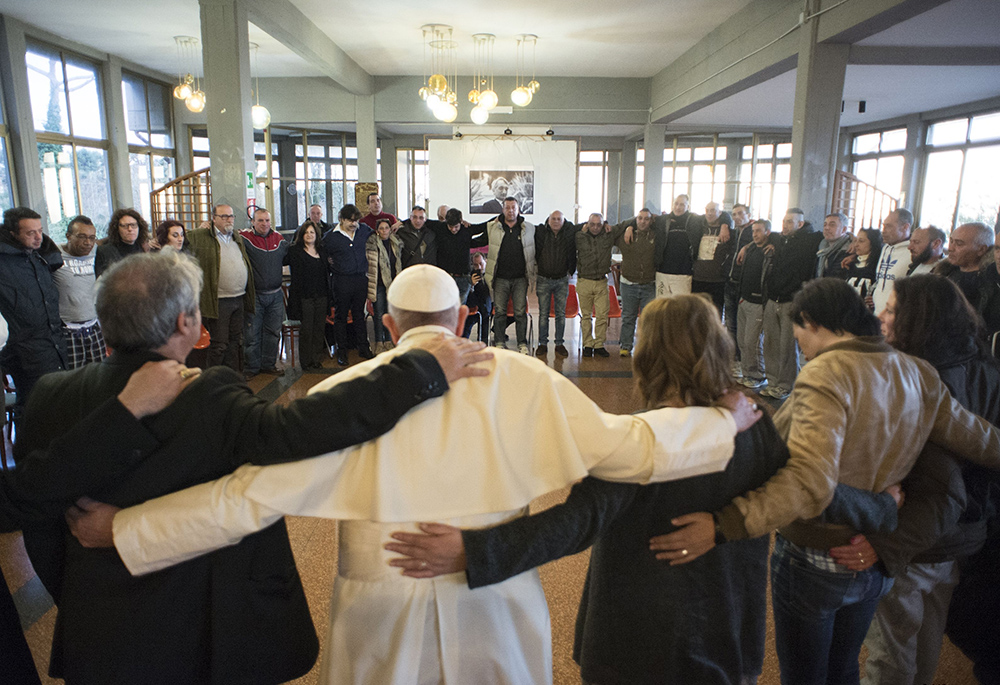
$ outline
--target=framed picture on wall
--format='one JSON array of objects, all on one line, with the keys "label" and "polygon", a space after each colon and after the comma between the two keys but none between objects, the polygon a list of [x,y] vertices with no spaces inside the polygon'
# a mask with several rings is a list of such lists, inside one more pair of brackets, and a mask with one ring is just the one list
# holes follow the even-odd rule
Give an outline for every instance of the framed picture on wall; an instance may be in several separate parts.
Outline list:
[{"label": "framed picture on wall", "polygon": [[502,202],[507,197],[513,197],[518,200],[520,213],[526,215],[533,214],[534,190],[534,170],[470,170],[469,175],[469,205],[471,214],[499,215],[503,211]]}]

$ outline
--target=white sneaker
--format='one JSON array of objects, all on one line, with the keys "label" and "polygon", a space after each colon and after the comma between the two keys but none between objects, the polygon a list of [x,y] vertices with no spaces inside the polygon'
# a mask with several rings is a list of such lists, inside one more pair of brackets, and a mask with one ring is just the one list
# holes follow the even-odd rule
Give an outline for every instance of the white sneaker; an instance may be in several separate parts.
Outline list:
[{"label": "white sneaker", "polygon": [[743,375],[740,363],[738,362],[734,362],[731,369],[731,374],[734,379],[742,379]]},{"label": "white sneaker", "polygon": [[529,357],[531,353],[529,348],[527,344],[519,344],[518,347],[518,352],[525,355],[529,355]]}]

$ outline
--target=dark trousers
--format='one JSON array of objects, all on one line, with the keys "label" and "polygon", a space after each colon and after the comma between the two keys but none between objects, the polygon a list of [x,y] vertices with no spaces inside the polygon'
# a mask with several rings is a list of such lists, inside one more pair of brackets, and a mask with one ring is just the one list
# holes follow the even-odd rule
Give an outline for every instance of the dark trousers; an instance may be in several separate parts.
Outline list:
[{"label": "dark trousers", "polygon": [[242,352],[244,321],[243,296],[228,298],[218,298],[219,315],[216,319],[207,318],[203,319],[203,324],[209,332],[211,339],[206,358],[207,367],[225,365],[239,372],[242,371]]},{"label": "dark trousers", "polygon": [[376,294],[376,300],[373,304],[374,318],[374,334],[376,343],[380,343],[391,342],[391,336],[388,330],[383,323],[383,317],[387,312],[387,289],[381,282],[377,285]]},{"label": "dark trousers", "polygon": [[[334,283],[335,315],[334,320],[335,338],[338,349],[347,349],[354,348],[361,349],[369,346],[365,318],[365,304],[367,300],[367,274],[353,274],[351,275],[334,275]],[[347,321],[349,311],[353,321],[349,326]]]},{"label": "dark trousers", "polygon": [[1,569],[0,570],[0,668],[1,680],[6,683],[16,683],[20,685],[32,685],[41,683],[29,648],[20,624],[20,619]]},{"label": "dark trousers", "polygon": [[721,318],[724,308],[724,300],[725,282],[710,282],[693,280],[692,283],[692,293],[704,293],[709,295],[717,308]]},{"label": "dark trousers", "polygon": [[328,311],[328,301],[325,297],[301,299],[301,323],[299,345],[300,364],[303,368],[319,366],[327,355],[326,342],[324,332],[325,324]]},{"label": "dark trousers", "polygon": [[731,336],[736,347],[735,350],[735,357],[738,362],[741,359],[738,338],[737,326],[739,298],[739,284],[730,281],[725,284],[723,315],[724,323]]}]

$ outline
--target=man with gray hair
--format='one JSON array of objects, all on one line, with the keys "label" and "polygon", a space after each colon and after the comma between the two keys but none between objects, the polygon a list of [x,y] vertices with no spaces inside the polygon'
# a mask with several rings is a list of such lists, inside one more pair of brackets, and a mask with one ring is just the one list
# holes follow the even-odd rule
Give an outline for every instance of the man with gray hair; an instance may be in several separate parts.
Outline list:
[{"label": "man with gray hair", "polygon": [[191,253],[198,261],[204,273],[204,286],[202,290],[200,307],[211,341],[206,356],[206,365],[210,367],[224,364],[239,372],[243,372],[243,347],[244,315],[254,315],[256,298],[252,267],[241,236],[234,228],[235,217],[233,208],[225,203],[212,207],[212,226],[189,231],[186,235]]},{"label": "man with gray hair", "polygon": [[[417,530],[417,521],[444,521],[460,527],[484,526],[521,515],[534,498],[590,474],[617,481],[643,482],[676,479],[723,469],[731,456],[735,432],[752,424],[759,414],[742,395],[731,393],[722,400],[733,412],[716,408],[661,409],[626,417],[606,414],[560,373],[511,351],[497,349],[487,377],[457,383],[441,400],[426,403],[403,418],[392,432],[350,450],[296,463],[263,468],[244,466],[226,478],[117,512],[105,509],[88,516],[80,533],[88,545],[90,522],[113,516],[113,544],[134,574],[149,573],[234,543],[289,513],[339,520],[339,571],[333,592],[329,636],[320,678],[326,684],[371,683],[390,685],[418,682],[487,683],[552,683],[551,643],[547,607],[536,570],[481,590],[469,591],[462,573],[426,580],[404,577],[388,566],[392,555],[382,548],[394,530]],[[387,325],[398,347],[320,383],[312,392],[333,388],[345,380],[363,377],[430,336],[460,334],[467,314],[453,279],[437,267],[421,265],[402,271],[389,287]],[[474,450],[468,450],[469,434],[483,437]],[[108,542],[108,520],[95,542]]]},{"label": "man with gray hair", "polygon": [[976,222],[961,225],[952,232],[947,260],[934,271],[956,283],[974,309],[979,309],[981,299],[989,296],[987,285],[986,272],[994,262],[993,255],[995,237],[992,229],[982,223]]},{"label": "man with gray hair", "polygon": [[147,578],[133,579],[116,555],[100,550],[86,550],[64,536],[63,511],[83,495],[93,495],[123,507],[221,476],[243,462],[276,463],[318,455],[376,437],[421,401],[445,392],[448,380],[484,372],[465,365],[481,361],[477,343],[431,340],[427,346],[442,362],[415,348],[363,378],[282,406],[254,397],[237,373],[223,366],[201,373],[182,364],[200,335],[202,272],[190,257],[175,252],[131,256],[106,271],[98,283],[97,310],[113,353],[106,361],[43,378],[35,387],[15,449],[18,467],[0,480],[0,530],[23,528],[26,547],[37,574],[58,605],[50,674],[77,683],[281,683],[310,670],[319,648],[283,523],[266,526],[236,546]]},{"label": "man with gray hair", "polygon": [[847,256],[854,236],[847,231],[848,221],[847,216],[840,212],[827,214],[824,220],[822,232],[824,238],[820,241],[817,254],[816,277],[833,277],[847,279],[849,269],[843,267],[842,263]]}]

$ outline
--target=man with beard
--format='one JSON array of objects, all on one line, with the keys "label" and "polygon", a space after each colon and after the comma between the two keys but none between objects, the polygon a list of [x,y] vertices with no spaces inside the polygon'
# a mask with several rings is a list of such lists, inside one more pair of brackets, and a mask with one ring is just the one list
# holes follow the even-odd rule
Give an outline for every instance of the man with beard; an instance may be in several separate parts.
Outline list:
[{"label": "man with beard", "polygon": [[931,273],[932,269],[942,258],[947,242],[947,235],[940,229],[934,226],[916,229],[912,232],[908,248],[912,259],[906,276]]}]

